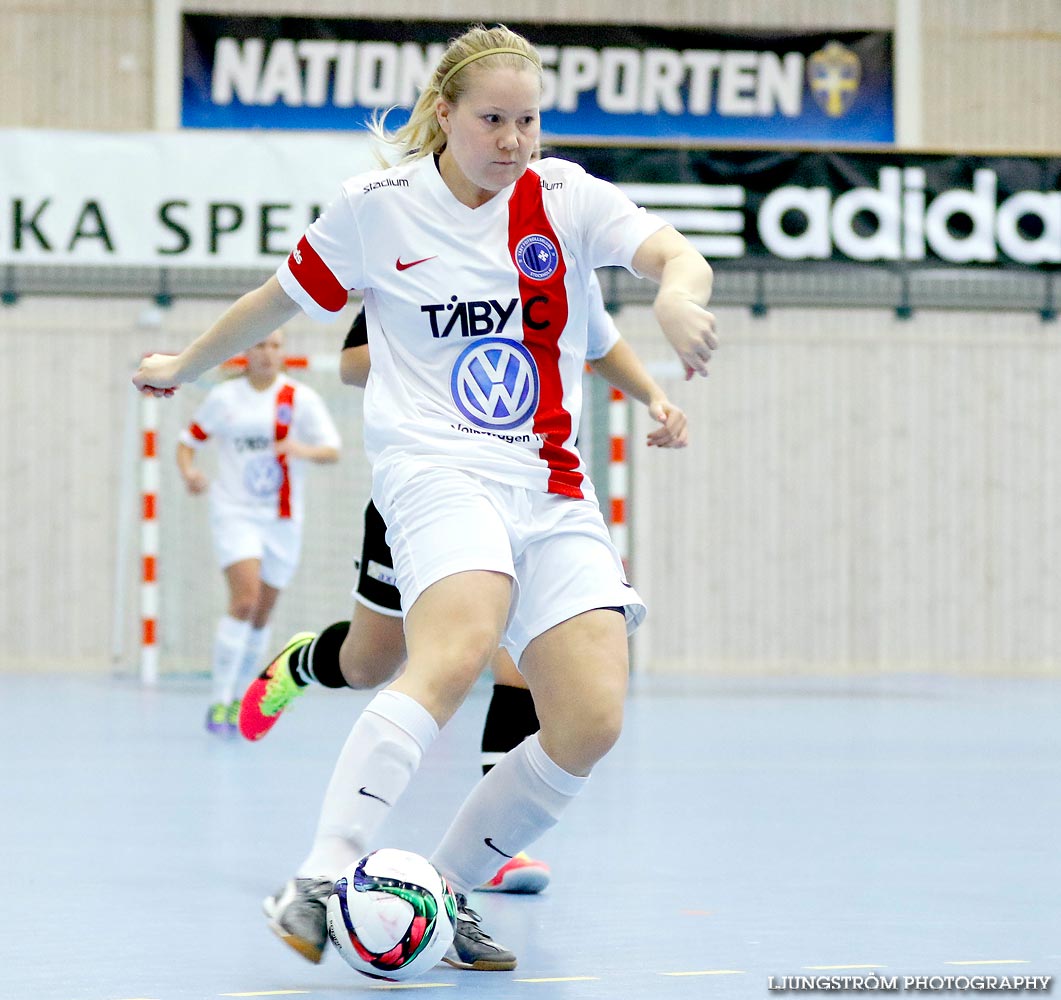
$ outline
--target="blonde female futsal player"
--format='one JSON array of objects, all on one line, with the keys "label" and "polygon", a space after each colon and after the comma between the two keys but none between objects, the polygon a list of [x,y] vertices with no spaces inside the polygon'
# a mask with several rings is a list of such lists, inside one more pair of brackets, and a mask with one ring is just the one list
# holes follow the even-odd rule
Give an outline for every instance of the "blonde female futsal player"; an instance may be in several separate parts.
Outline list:
[{"label": "blonde female futsal player", "polygon": [[[392,680],[406,658],[400,594],[394,581],[394,561],[385,539],[386,525],[370,500],[364,514],[364,528],[352,620],[335,622],[318,633],[301,632],[289,639],[281,652],[248,687],[241,700],[240,729],[246,739],[259,740],[269,733],[287,707],[314,682],[328,688],[372,688]],[[600,286],[593,274],[589,290],[587,362],[611,384],[645,405],[658,426],[645,437],[647,446],[681,449],[688,443],[687,418],[651,376],[631,346],[623,340],[604,304]],[[540,729],[530,690],[506,651],[500,649],[492,661],[493,691],[485,717],[481,743],[483,774],[487,773],[507,752]],[[521,854],[504,862],[478,890],[491,892],[536,893],[545,890],[551,878],[548,864]],[[340,376],[344,383],[365,387],[371,369],[367,324],[362,308],[348,332],[340,359]]]},{"label": "blonde female futsal player", "polygon": [[565,161],[548,158],[528,168],[539,134],[541,60],[528,41],[506,28],[470,29],[447,48],[405,126],[392,137],[402,157],[398,165],[351,178],[272,278],[232,306],[209,330],[177,356],[145,358],[133,382],[144,391],[164,395],[261,337],[300,308],[319,319],[338,315],[354,287],[365,291],[372,363],[365,404],[365,444],[373,466],[373,498],[386,523],[403,605],[408,656],[405,672],[371,701],[351,730],[325,799],[313,847],[294,878],[266,903],[271,928],[305,956],[318,961],[326,940],[324,902],[339,871],[358,858],[437,736],[502,642],[529,683],[542,727],[481,778],[431,857],[459,896],[459,926],[447,961],[460,968],[512,970],[517,958],[485,933],[464,895],[553,825],[619,736],[627,679],[627,634],[643,617],[644,605],[623,574],[574,443],[580,415],[589,275],[596,266],[618,265],[660,282],[653,309],[663,333],[689,371],[704,374],[717,341],[708,304],[713,274],[701,255],[677,231],[633,205],[619,190]]}]

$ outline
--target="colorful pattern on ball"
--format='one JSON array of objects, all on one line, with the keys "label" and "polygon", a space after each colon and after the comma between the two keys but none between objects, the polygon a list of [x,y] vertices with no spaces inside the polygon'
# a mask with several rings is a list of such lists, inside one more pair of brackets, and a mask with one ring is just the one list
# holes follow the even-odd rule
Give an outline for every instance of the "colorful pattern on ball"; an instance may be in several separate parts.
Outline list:
[{"label": "colorful pattern on ball", "polygon": [[[378,852],[373,852],[337,880],[333,889],[332,904],[338,903],[339,920],[329,920],[329,933],[340,952],[356,970],[371,978],[394,980],[408,978],[422,955],[423,972],[442,956],[440,951],[434,958],[423,953],[427,950],[439,951],[437,947],[452,940],[452,933],[446,933],[456,922],[456,901],[445,880],[420,856],[409,856],[427,867],[438,882],[437,888],[370,871],[374,857]],[[371,893],[391,896],[407,904],[412,914],[407,927],[400,934],[400,938],[385,951],[376,951],[366,945],[357,932],[358,921],[353,913],[358,895]],[[347,954],[338,935],[346,937],[353,954]],[[387,850],[386,854],[402,853]]]}]

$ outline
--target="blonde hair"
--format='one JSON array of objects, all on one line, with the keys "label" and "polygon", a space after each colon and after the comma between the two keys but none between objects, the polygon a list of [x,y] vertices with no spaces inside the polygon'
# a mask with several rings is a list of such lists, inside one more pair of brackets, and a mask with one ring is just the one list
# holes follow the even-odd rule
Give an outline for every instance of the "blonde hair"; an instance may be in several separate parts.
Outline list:
[{"label": "blonde hair", "polygon": [[[414,106],[406,123],[394,131],[385,129],[386,112],[373,117],[369,127],[381,142],[399,151],[401,160],[411,160],[441,152],[446,144],[446,136],[438,122],[435,109],[439,98],[456,105],[467,89],[465,68],[482,60],[487,68],[526,68],[528,62],[540,76],[542,68],[541,58],[535,49],[525,38],[500,24],[490,29],[478,23],[451,41]],[[386,157],[378,153],[382,165],[389,165]]]}]

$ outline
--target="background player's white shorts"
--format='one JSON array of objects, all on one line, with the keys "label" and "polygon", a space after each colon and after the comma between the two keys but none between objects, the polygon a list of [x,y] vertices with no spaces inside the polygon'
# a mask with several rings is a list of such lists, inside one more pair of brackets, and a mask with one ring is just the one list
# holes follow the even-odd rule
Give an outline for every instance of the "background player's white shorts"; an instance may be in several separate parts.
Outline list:
[{"label": "background player's white shorts", "polygon": [[241,511],[211,507],[210,524],[215,555],[222,570],[236,562],[248,559],[259,559],[261,564],[260,577],[263,582],[277,589],[284,589],[294,576],[300,555],[302,536],[302,524],[289,519],[280,519],[271,514],[263,517]]},{"label": "background player's white shorts", "polygon": [[391,548],[405,613],[428,586],[451,574],[471,570],[493,570],[514,578],[513,602],[504,643],[517,665],[529,642],[548,629],[580,613],[602,607],[623,608],[628,635],[643,621],[646,606],[625,577],[621,560],[609,536],[595,499],[579,500],[496,482],[462,470],[418,466],[413,460],[398,459],[377,470],[373,485],[373,498],[387,524],[387,541]]}]

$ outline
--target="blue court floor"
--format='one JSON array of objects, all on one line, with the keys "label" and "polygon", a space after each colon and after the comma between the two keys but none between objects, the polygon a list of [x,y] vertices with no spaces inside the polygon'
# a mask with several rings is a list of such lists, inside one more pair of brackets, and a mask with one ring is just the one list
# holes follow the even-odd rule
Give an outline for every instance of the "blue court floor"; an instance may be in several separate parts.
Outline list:
[{"label": "blue court floor", "polygon": [[[499,1000],[698,1000],[775,996],[769,977],[828,975],[1061,975],[1061,681],[885,677],[860,679],[634,680],[624,737],[561,823],[533,849],[553,866],[554,882],[542,897],[477,896],[488,930],[521,956],[514,973],[468,973],[443,967],[404,987],[442,998],[459,995]],[[397,989],[356,976],[334,953],[314,967],[283,947],[265,928],[259,900],[292,873],[308,846],[333,759],[367,695],[313,690],[260,745],[221,741],[202,732],[205,681],[171,681],[146,691],[130,680],[55,675],[1,677],[4,713],[0,737],[0,981],[1,1000],[211,1000],[218,997],[353,998]],[[430,852],[454,808],[478,774],[478,737],[490,689],[483,683],[448,727],[384,830],[379,844]]]}]

